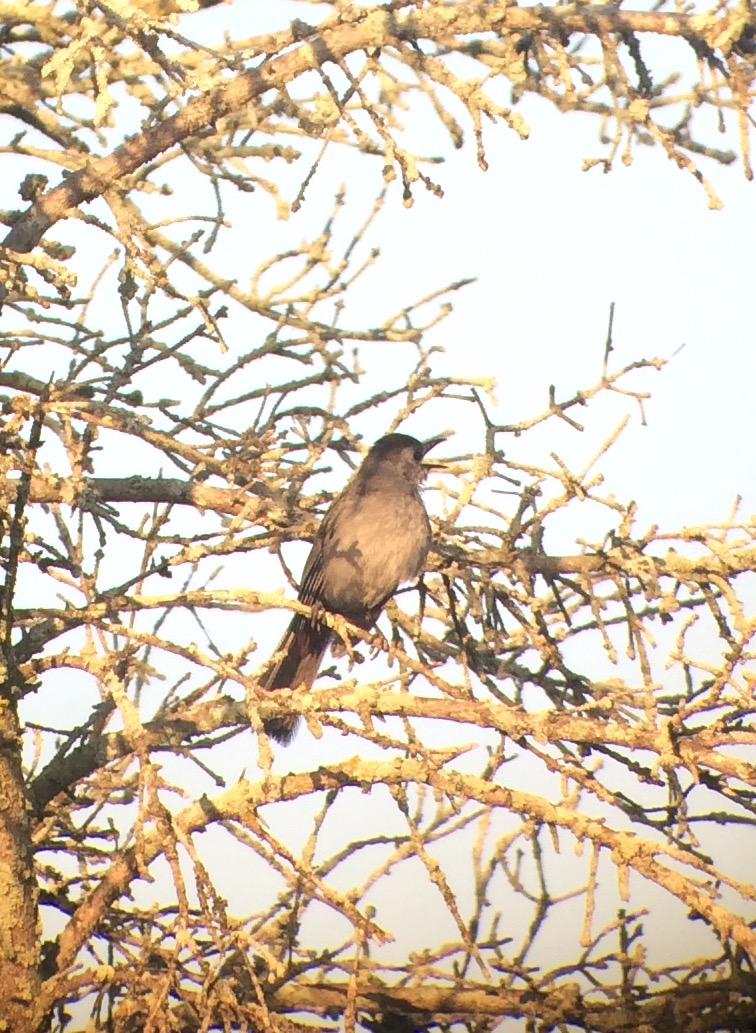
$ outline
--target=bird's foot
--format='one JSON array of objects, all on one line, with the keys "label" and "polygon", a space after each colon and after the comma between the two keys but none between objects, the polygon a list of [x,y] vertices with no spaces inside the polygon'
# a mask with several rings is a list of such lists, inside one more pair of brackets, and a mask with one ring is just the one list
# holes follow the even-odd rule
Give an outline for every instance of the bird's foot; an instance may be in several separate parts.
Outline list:
[{"label": "bird's foot", "polygon": [[377,628],[373,630],[368,643],[371,653],[371,658],[374,658],[381,653],[388,653],[390,646],[389,642],[384,634]]}]

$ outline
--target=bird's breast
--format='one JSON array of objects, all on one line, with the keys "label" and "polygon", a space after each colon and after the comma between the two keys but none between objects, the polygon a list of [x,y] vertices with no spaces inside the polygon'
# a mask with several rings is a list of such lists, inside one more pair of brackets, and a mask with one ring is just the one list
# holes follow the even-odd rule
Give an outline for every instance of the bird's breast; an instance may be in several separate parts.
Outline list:
[{"label": "bird's breast", "polygon": [[405,491],[400,495],[384,492],[370,493],[344,500],[344,504],[333,527],[323,542],[323,601],[328,609],[348,615],[382,606],[403,582],[413,579],[421,572],[430,544],[430,530],[426,514],[418,493]]}]

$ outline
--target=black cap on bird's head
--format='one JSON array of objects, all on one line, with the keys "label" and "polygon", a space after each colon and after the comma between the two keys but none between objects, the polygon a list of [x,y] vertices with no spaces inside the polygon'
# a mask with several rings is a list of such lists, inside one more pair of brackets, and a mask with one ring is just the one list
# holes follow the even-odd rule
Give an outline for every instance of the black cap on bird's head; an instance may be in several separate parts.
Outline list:
[{"label": "black cap on bird's head", "polygon": [[422,441],[408,435],[400,433],[393,433],[380,438],[372,447],[369,454],[384,457],[411,453],[415,461],[428,468],[435,468],[438,464],[423,462],[428,452],[433,448],[447,439],[448,434]]},{"label": "black cap on bird's head", "polygon": [[429,462],[425,457],[430,450],[446,439],[447,435],[430,439],[422,442],[411,436],[400,433],[393,433],[380,438],[371,448],[360,469],[359,476],[363,478],[375,476],[375,470],[384,469],[387,474],[399,474],[411,482],[421,484],[429,470],[444,469],[444,464]]}]

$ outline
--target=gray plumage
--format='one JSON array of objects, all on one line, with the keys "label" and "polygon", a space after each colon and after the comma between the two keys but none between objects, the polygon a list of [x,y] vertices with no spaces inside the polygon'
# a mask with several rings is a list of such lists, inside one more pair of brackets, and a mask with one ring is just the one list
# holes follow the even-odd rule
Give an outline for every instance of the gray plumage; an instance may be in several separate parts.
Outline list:
[{"label": "gray plumage", "polygon": [[[336,498],[323,519],[304,567],[299,593],[300,602],[341,616],[366,631],[373,626],[384,606],[402,582],[416,578],[423,568],[431,542],[430,524],[418,490],[430,464],[423,464],[424,457],[443,437],[421,443],[406,434],[392,434],[378,440],[341,494]],[[260,680],[261,687],[268,689],[310,687],[315,680],[332,633],[316,612],[311,618],[296,613],[277,649],[276,658]],[[292,714],[266,720],[263,727],[270,736],[285,745],[293,739],[299,716]]]}]

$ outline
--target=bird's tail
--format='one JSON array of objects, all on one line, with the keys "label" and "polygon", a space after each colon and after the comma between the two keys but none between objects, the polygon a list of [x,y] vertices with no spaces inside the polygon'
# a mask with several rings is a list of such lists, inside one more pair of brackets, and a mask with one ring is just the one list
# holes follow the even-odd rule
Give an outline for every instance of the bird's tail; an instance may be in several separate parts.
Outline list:
[{"label": "bird's tail", "polygon": [[[296,613],[275,652],[276,658],[259,680],[260,687],[269,690],[288,688],[310,687],[315,680],[331,635],[330,629],[324,624],[307,619]],[[285,746],[294,736],[299,720],[298,714],[289,714],[265,720],[262,725],[269,736]]]}]

